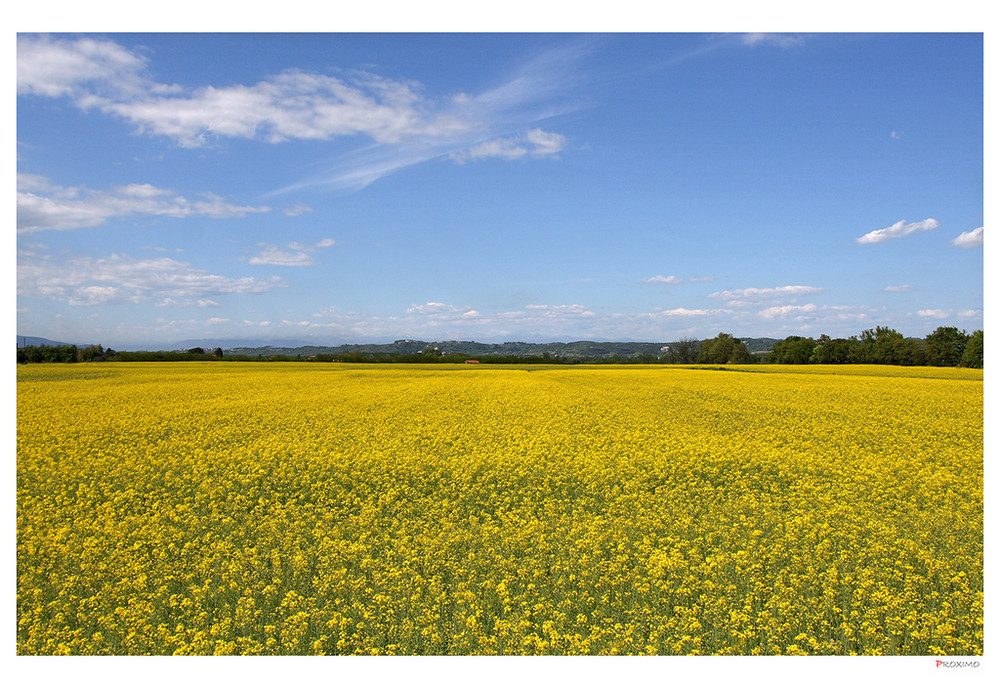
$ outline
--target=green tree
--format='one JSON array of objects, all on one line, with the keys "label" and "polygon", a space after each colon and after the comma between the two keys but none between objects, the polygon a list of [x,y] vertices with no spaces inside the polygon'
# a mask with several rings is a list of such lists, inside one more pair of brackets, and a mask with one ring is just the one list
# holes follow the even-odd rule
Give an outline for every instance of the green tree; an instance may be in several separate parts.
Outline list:
[{"label": "green tree", "polygon": [[684,338],[670,346],[666,356],[666,362],[677,364],[687,364],[696,363],[698,359],[700,346],[698,340]]},{"label": "green tree", "polygon": [[716,337],[710,340],[705,340],[701,343],[698,363],[709,364],[742,363],[750,363],[753,359],[743,342],[736,339],[729,333],[719,333]]},{"label": "green tree", "polygon": [[814,363],[823,364],[844,364],[850,362],[852,353],[852,344],[857,342],[856,338],[847,339],[839,338],[831,338],[823,333],[818,340],[810,360]]},{"label": "green tree", "polygon": [[976,330],[970,337],[967,343],[961,360],[959,365],[963,367],[980,368],[984,368],[984,335],[983,330]]},{"label": "green tree", "polygon": [[798,336],[789,336],[785,340],[775,343],[772,347],[770,362],[782,364],[808,364],[816,347],[816,343],[814,339]]},{"label": "green tree", "polygon": [[941,326],[926,336],[924,340],[926,348],[928,365],[937,366],[958,366],[962,360],[970,336],[965,331],[961,331],[954,327],[947,327]]},{"label": "green tree", "polygon": [[907,353],[904,336],[890,327],[878,326],[876,328],[863,330],[861,334],[857,362],[862,363],[893,365],[902,365]]}]

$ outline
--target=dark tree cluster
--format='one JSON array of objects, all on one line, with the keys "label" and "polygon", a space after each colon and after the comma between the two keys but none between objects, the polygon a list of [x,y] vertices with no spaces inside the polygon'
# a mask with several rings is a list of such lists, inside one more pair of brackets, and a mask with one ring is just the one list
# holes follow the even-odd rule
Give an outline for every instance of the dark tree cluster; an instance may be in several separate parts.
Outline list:
[{"label": "dark tree cluster", "polygon": [[33,345],[17,348],[17,363],[70,363],[88,361],[105,361],[116,355],[115,351],[111,349],[105,350],[101,345],[82,347],[74,345],[58,345],[54,346],[46,345]]},{"label": "dark tree cluster", "polygon": [[697,362],[703,364],[724,364],[728,363],[739,364],[752,363],[753,359],[745,344],[729,333],[719,333],[714,339],[701,341]]},{"label": "dark tree cluster", "polygon": [[939,366],[983,368],[983,330],[977,330],[970,335],[954,327],[939,327],[923,339],[907,338],[890,327],[879,326],[862,331],[861,336],[844,339],[821,335],[819,339],[791,336],[773,345],[765,362],[781,364],[844,364],[851,363],[914,366]]}]

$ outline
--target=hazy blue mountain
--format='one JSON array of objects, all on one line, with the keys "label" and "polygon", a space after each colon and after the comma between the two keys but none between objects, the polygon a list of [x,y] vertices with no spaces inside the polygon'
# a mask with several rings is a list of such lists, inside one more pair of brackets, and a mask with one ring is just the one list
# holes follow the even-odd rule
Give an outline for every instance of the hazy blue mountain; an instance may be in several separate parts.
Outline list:
[{"label": "hazy blue mountain", "polygon": [[199,347],[206,349],[213,349],[220,347],[226,350],[237,349],[270,347],[293,348],[314,345],[308,340],[284,339],[243,338],[224,338],[214,339],[200,338],[180,341],[169,345],[170,350],[183,350]]},{"label": "hazy blue mountain", "polygon": [[41,337],[17,335],[17,347],[19,348],[27,346],[65,346],[70,344],[68,343],[55,341]]}]

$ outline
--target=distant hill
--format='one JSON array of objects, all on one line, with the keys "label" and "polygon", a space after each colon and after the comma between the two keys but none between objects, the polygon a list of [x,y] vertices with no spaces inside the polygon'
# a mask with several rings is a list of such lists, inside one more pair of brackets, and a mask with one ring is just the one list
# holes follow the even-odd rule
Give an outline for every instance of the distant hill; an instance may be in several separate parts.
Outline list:
[{"label": "distant hill", "polygon": [[214,349],[218,347],[231,351],[247,349],[268,348],[276,347],[281,348],[295,348],[313,345],[311,341],[292,339],[271,339],[257,338],[249,339],[228,338],[210,339],[203,338],[199,339],[190,339],[176,342],[169,346],[171,350],[185,350],[197,347],[208,349]]},{"label": "distant hill", "polygon": [[59,342],[40,337],[27,336],[17,335],[17,348],[20,348],[28,346],[66,346],[71,344],[63,342]]},{"label": "distant hill", "polygon": [[[192,339],[175,342],[164,350],[186,350],[198,347],[208,350],[222,348],[226,354],[254,357],[285,356],[302,358],[322,354],[344,354],[354,352],[373,354],[414,354],[435,349],[443,354],[458,353],[471,357],[486,356],[517,356],[521,357],[542,356],[571,359],[590,358],[598,359],[616,357],[631,358],[645,355],[660,356],[679,342],[619,342],[585,341],[540,343],[518,342],[488,343],[460,340],[430,341],[403,339],[381,344],[348,344],[333,346],[322,346],[302,340],[229,339],[221,338],[216,340],[204,339]],[[770,338],[741,338],[751,353],[770,351],[774,343],[781,340]],[[17,335],[17,346],[64,346],[68,344],[40,337]]]},{"label": "distant hill", "polygon": [[[409,339],[401,339],[388,344],[349,344],[334,346],[321,346],[310,344],[298,346],[282,346],[278,345],[223,347],[226,354],[256,357],[276,356],[305,357],[323,354],[344,354],[354,352],[370,354],[414,354],[430,350],[436,350],[443,354],[461,353],[470,357],[489,356],[547,356],[555,358],[609,358],[617,356],[627,358],[645,355],[660,356],[678,342],[610,342],[588,341],[538,343],[518,342],[507,342],[500,344],[489,344],[462,340],[429,341]],[[767,338],[742,339],[751,353],[771,350],[771,346],[779,340]]]}]

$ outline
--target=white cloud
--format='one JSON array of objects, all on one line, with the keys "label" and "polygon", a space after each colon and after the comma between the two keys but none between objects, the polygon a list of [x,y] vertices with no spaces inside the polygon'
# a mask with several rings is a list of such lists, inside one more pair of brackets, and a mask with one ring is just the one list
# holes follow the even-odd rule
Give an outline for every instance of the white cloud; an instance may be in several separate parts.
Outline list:
[{"label": "white cloud", "polygon": [[468,308],[455,306],[439,302],[429,302],[424,304],[412,304],[406,311],[407,314],[430,315],[437,316],[460,315],[469,310]]},{"label": "white cloud", "polygon": [[685,317],[710,316],[724,314],[730,314],[731,311],[724,309],[689,309],[682,307],[668,310],[658,310],[651,314],[654,317]]},{"label": "white cloud", "polygon": [[457,162],[462,162],[492,157],[510,160],[521,158],[529,155],[536,158],[555,155],[564,149],[566,142],[566,138],[560,134],[544,131],[540,129],[533,129],[523,135],[499,138],[479,143],[464,151],[456,151],[449,156]]},{"label": "white cloud", "polygon": [[[307,186],[326,185],[355,190],[401,168],[446,156],[458,161],[487,157],[506,159],[555,156],[566,147],[565,136],[537,128],[537,122],[578,108],[565,94],[582,79],[575,63],[589,49],[587,40],[569,41],[562,47],[534,58],[496,87],[479,94],[453,94],[433,99],[419,83],[388,78],[367,72],[338,70],[331,75],[290,69],[249,84],[206,85],[196,88],[158,83],[149,77],[146,59],[109,40],[46,38],[23,36],[18,41],[18,93],[50,97],[70,96],[77,107],[117,116],[132,124],[138,133],[168,137],[184,147],[198,147],[223,138],[242,138],[274,143],[290,140],[326,140],[338,137],[366,136],[373,143],[339,158],[317,176],[293,184],[280,191]],[[305,211],[299,206],[284,211],[293,215]]]},{"label": "white cloud", "polygon": [[788,48],[804,44],[804,39],[800,36],[783,33],[748,33],[743,35],[742,40],[743,44],[748,46],[755,47],[761,45],[775,45],[784,48]]},{"label": "white cloud", "polygon": [[644,278],[643,282],[647,284],[653,284],[674,285],[686,282],[693,282],[712,281],[713,277],[692,277],[682,278],[671,275],[667,276],[657,275],[656,276]]},{"label": "white cloud", "polygon": [[309,206],[304,204],[296,204],[282,211],[286,215],[291,217],[295,217],[301,215],[305,213],[312,212],[313,209]]},{"label": "white cloud", "polygon": [[893,140],[898,140],[902,138],[902,134],[900,132],[893,130],[890,134],[890,138],[895,139]]},{"label": "white cloud", "polygon": [[897,285],[889,286],[885,287],[883,291],[888,292],[908,292],[913,290],[913,286],[906,284],[902,285]]},{"label": "white cloud", "polygon": [[672,275],[668,276],[657,275],[652,277],[644,278],[643,282],[647,284],[656,284],[673,285],[678,284],[684,281],[683,278],[679,278]]},{"label": "white cloud", "polygon": [[952,240],[951,245],[957,247],[968,248],[983,247],[983,238],[984,228],[980,227],[969,231],[961,233],[959,236]]},{"label": "white cloud", "polygon": [[981,317],[984,311],[977,309],[971,309],[958,312],[958,316],[964,318],[970,318]]},{"label": "white cloud", "polygon": [[307,266],[312,265],[314,261],[311,255],[301,251],[294,253],[282,250],[271,244],[259,244],[263,248],[258,254],[253,256],[248,259],[248,263],[252,265],[300,266]]},{"label": "white cloud", "polygon": [[138,75],[145,67],[145,60],[110,40],[83,38],[74,41],[41,37],[23,36],[17,40],[17,93],[51,97],[72,96],[81,97],[83,85],[106,89],[112,85],[118,93],[133,92],[139,79]]},{"label": "white cloud", "polygon": [[143,97],[126,100],[94,98],[92,104],[132,122],[140,132],[168,136],[184,147],[201,146],[212,137],[250,138],[275,143],[296,139],[320,140],[362,134],[379,143],[397,143],[406,138],[422,136],[434,137],[467,131],[472,125],[445,112],[434,113],[415,84],[394,81],[369,74],[357,73],[341,78],[327,75],[289,70],[252,85],[209,86],[182,93],[159,94],[151,91]]},{"label": "white cloud", "polygon": [[17,232],[31,232],[49,230],[68,230],[100,226],[110,219],[131,216],[164,216],[181,218],[198,215],[216,218],[241,217],[251,213],[270,212],[267,206],[252,207],[233,204],[214,194],[207,192],[201,194],[199,199],[191,200],[166,189],[158,188],[148,184],[134,184],[115,187],[106,191],[91,190],[84,187],[60,187],[38,176],[18,174],[17,199]]},{"label": "white cloud", "polygon": [[925,310],[918,310],[918,315],[922,317],[943,318],[948,317],[950,313],[948,311],[937,309],[927,309]]},{"label": "white cloud", "polygon": [[793,305],[775,306],[764,309],[758,312],[758,316],[769,320],[779,317],[787,316],[795,314],[812,313],[816,312],[819,307],[815,304],[806,304],[802,305]]},{"label": "white cloud", "polygon": [[860,237],[856,241],[860,244],[871,244],[884,242],[890,239],[903,237],[916,233],[921,233],[939,228],[939,222],[931,217],[920,222],[907,223],[904,219],[888,227],[872,231]]},{"label": "white cloud", "polygon": [[575,317],[593,317],[595,313],[583,305],[578,304],[560,305],[529,304],[525,306],[525,310],[531,311],[532,315],[548,318]]},{"label": "white cloud", "polygon": [[710,298],[730,300],[730,305],[737,306],[751,305],[762,300],[777,298],[783,298],[813,295],[823,292],[824,288],[800,285],[789,285],[771,288],[748,288],[722,291],[709,294]]},{"label": "white cloud", "polygon": [[272,244],[264,242],[258,244],[260,251],[246,261],[252,265],[272,265],[290,267],[308,266],[314,264],[314,254],[318,249],[331,247],[336,244],[333,239],[325,238],[313,245],[305,245],[298,242],[291,242],[287,245],[290,250],[281,249]]},{"label": "white cloud", "polygon": [[232,294],[260,294],[285,285],[280,279],[232,278],[216,275],[169,258],[138,259],[125,255],[113,254],[107,258],[73,257],[60,263],[49,261],[19,263],[17,267],[18,294],[27,297],[55,299],[78,307],[111,303],[136,303],[153,300],[159,305],[213,306],[219,304],[212,298]]}]

